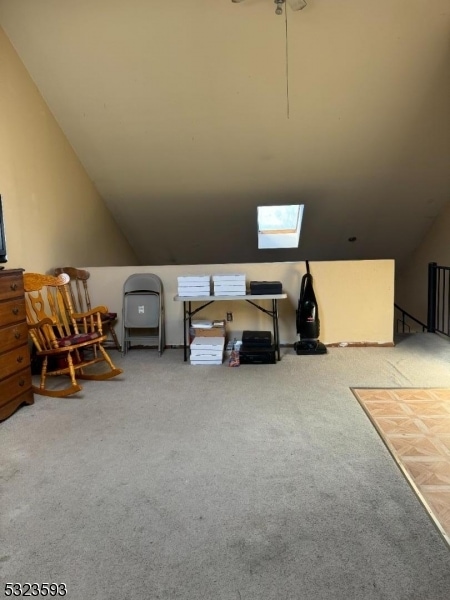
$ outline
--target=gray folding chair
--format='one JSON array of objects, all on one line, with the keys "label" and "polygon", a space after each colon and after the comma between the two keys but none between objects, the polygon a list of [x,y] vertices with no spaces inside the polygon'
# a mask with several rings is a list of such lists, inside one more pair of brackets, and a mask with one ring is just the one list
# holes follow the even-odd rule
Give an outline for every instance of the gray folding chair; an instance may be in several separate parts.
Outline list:
[{"label": "gray folding chair", "polygon": [[163,285],[161,280],[157,275],[149,273],[137,273],[128,277],[123,287],[122,343],[123,355],[134,345],[157,347],[160,357],[165,347],[165,319]]}]

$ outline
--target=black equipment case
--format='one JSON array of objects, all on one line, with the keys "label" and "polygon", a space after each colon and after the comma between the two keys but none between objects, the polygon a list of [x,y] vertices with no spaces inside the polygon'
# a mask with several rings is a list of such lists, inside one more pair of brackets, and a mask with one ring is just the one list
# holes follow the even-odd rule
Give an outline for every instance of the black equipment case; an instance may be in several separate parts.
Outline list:
[{"label": "black equipment case", "polygon": [[282,283],[278,281],[250,281],[250,291],[251,295],[263,295],[282,294]]},{"label": "black equipment case", "polygon": [[276,364],[275,347],[272,343],[272,333],[269,331],[253,331],[247,330],[243,332],[242,339],[242,343],[239,354],[241,364]]},{"label": "black equipment case", "polygon": [[255,348],[270,348],[272,344],[272,333],[269,331],[256,331],[244,330],[242,336],[242,346],[246,349]]},{"label": "black equipment case", "polygon": [[276,364],[275,347],[274,345],[267,347],[250,347],[241,346],[239,354],[239,358],[240,364]]}]

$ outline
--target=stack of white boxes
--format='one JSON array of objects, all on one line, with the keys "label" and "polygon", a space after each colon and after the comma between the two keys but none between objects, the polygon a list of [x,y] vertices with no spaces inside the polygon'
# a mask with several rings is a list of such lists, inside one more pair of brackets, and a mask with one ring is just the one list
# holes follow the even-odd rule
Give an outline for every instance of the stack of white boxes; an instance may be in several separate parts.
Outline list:
[{"label": "stack of white boxes", "polygon": [[221,365],[223,361],[225,338],[223,337],[195,337],[190,346],[190,365]]},{"label": "stack of white boxes", "polygon": [[237,274],[221,274],[213,275],[214,295],[219,296],[242,296],[246,295],[246,278],[245,274],[239,273]]},{"label": "stack of white boxes", "polygon": [[178,296],[183,297],[208,296],[211,294],[211,279],[210,275],[189,275],[185,276],[178,276]]}]

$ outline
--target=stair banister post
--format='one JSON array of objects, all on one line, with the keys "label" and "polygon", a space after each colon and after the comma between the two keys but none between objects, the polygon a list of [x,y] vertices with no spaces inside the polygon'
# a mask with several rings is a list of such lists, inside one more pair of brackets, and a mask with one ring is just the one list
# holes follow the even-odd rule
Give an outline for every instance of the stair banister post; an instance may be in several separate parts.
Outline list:
[{"label": "stair banister post", "polygon": [[437,262],[432,262],[428,264],[428,297],[427,320],[427,331],[435,334],[436,322],[436,310],[437,278]]}]

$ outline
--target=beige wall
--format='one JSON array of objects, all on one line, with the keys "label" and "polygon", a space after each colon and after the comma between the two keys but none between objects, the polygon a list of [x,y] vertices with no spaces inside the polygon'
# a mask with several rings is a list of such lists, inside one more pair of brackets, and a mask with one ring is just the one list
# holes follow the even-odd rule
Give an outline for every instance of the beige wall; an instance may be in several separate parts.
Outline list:
[{"label": "beige wall", "polygon": [[0,79],[2,86],[0,97],[0,192],[2,196],[8,254],[8,267],[21,267],[29,271],[45,272],[52,267],[88,263],[94,265],[134,264],[138,262],[134,253],[115,222],[48,108],[1,28],[0,30]]},{"label": "beige wall", "polygon": [[[409,255],[448,199],[450,80],[448,73],[449,0],[311,0],[304,10],[295,12],[286,6],[286,19],[275,15],[273,0],[247,0],[237,5],[228,0],[175,0],[164,2],[145,0],[56,1],[52,0],[0,0],[0,21],[74,148],[144,265],[276,261],[395,258],[397,266]],[[257,205],[305,203],[300,249],[259,253],[257,246]],[[358,242],[347,243],[352,235]]]},{"label": "beige wall", "polygon": [[[327,344],[350,343],[388,344],[393,342],[394,262],[390,260],[368,261],[339,261],[310,263],[321,322],[321,341]],[[297,341],[295,317],[299,296],[301,279],[305,271],[305,262],[291,262],[287,263],[191,265],[183,267],[171,265],[167,266],[104,268],[86,266],[91,273],[90,285],[92,304],[108,304],[110,310],[117,312],[121,320],[124,281],[133,273],[156,273],[163,280],[166,315],[166,344],[179,345],[183,340],[182,317],[182,303],[174,300],[177,290],[177,275],[189,274],[245,273],[247,282],[254,280],[281,281],[288,298],[279,302],[280,340],[284,345]],[[245,329],[271,329],[271,320],[246,302],[232,302],[220,301],[209,306],[199,316],[207,318],[225,318],[228,311],[233,312],[234,322],[227,324],[228,335],[239,335]],[[121,322],[116,329],[121,336]]]},{"label": "beige wall", "polygon": [[[248,280],[280,280],[289,298],[280,302],[280,338],[282,343],[292,343],[296,340],[295,315],[304,267],[304,262],[291,262],[247,264],[136,267],[136,256],[120,231],[5,35],[0,28],[0,79],[3,83],[0,98],[0,176],[9,260],[7,267],[22,267],[29,271],[47,272],[56,266],[68,265],[87,266],[91,272],[92,301],[96,304],[106,304],[121,315],[123,283],[130,274],[138,272],[155,272],[163,279],[165,289],[167,345],[179,345],[182,341],[182,304],[173,300],[177,292],[177,275],[195,273],[245,272]],[[344,261],[311,263],[321,320],[321,340],[326,343],[393,343],[393,302],[394,260],[374,261]],[[223,318],[228,310],[233,312],[235,321],[227,328],[230,335],[239,334],[244,329],[270,329],[269,318],[246,303],[214,303],[202,316]]]},{"label": "beige wall", "polygon": [[397,303],[405,310],[426,324],[427,316],[427,303],[428,263],[435,262],[443,266],[450,266],[450,202],[445,209],[433,223],[420,245],[412,255],[406,266],[399,274],[396,281],[396,289],[395,298]]}]

